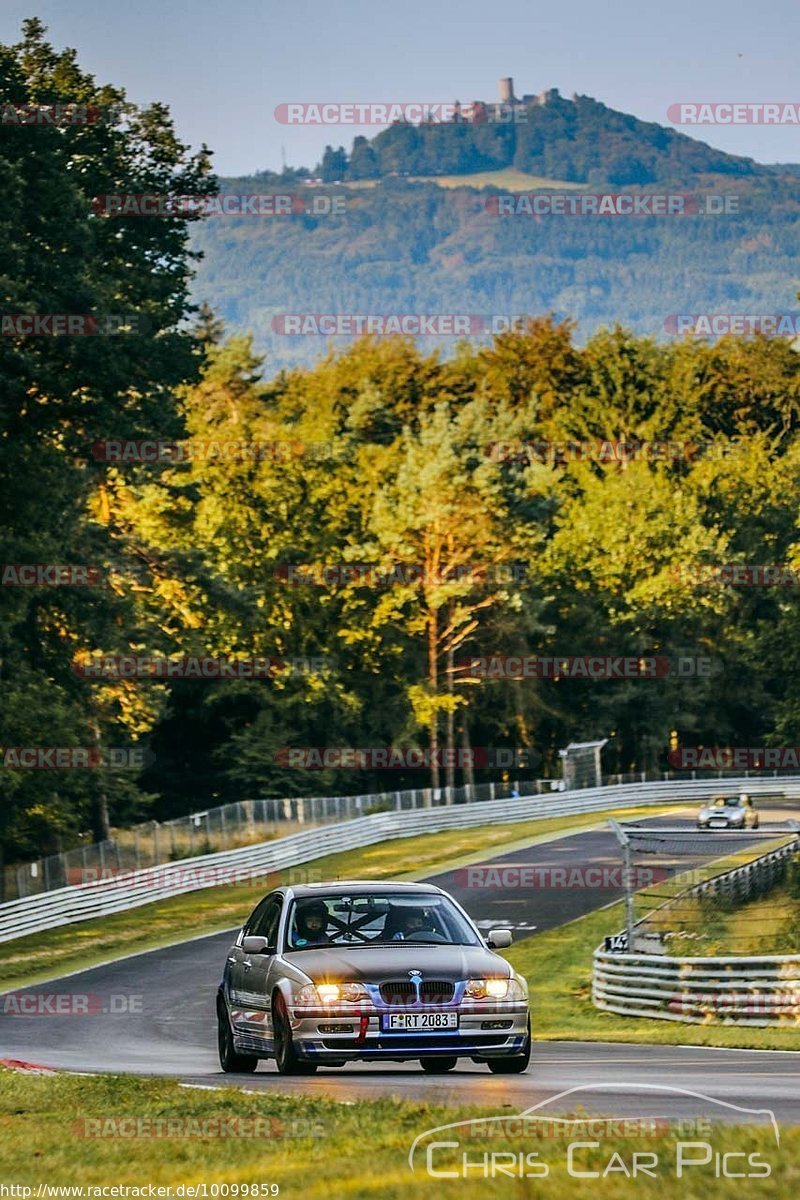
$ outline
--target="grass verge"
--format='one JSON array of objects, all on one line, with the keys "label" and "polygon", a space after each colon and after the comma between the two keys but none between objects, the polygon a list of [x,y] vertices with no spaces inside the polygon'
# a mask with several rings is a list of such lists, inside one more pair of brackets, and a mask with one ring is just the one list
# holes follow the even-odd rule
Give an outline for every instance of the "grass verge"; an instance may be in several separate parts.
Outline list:
[{"label": "grass verge", "polygon": [[[521,1136],[508,1126],[508,1137],[480,1138],[450,1129],[439,1137],[461,1141],[457,1149],[436,1151],[433,1170],[456,1171],[458,1178],[430,1177],[421,1154],[413,1175],[407,1162],[411,1143],[424,1131],[459,1120],[510,1114],[491,1102],[480,1108],[448,1108],[393,1098],[341,1104],[315,1095],[285,1096],[272,1092],[244,1093],[236,1089],[192,1090],[168,1081],[122,1077],[24,1076],[0,1070],[0,1179],[35,1191],[39,1185],[98,1187],[121,1186],[170,1187],[178,1197],[204,1184],[209,1197],[215,1184],[240,1185],[259,1185],[259,1196],[269,1195],[273,1184],[284,1199],[325,1200],[335,1197],[405,1200],[419,1194],[462,1200],[465,1195],[512,1198],[542,1195],[557,1200],[586,1196],[606,1200],[621,1197],[699,1197],[708,1200],[731,1196],[731,1178],[719,1178],[717,1161],[688,1169],[677,1179],[678,1132],[649,1137],[591,1136],[596,1149],[579,1148],[572,1169],[598,1172],[598,1178],[579,1179],[569,1173],[566,1138]],[[715,1126],[703,1136],[716,1153],[754,1154],[769,1167],[769,1178],[747,1178],[746,1196],[791,1196],[800,1188],[800,1129],[783,1129],[779,1148],[770,1126]],[[501,1174],[487,1178],[475,1167],[463,1178],[462,1153],[473,1163],[492,1153],[505,1155]],[[625,1179],[620,1160],[630,1172],[634,1150],[657,1156],[649,1174]],[[520,1153],[538,1155],[526,1168],[531,1178],[515,1178],[508,1169],[511,1154],[518,1165]],[[748,1158],[735,1157],[732,1169],[748,1172]],[[261,1136],[235,1136],[249,1127]],[[614,1164],[606,1178],[601,1175],[611,1160]],[[228,1132],[214,1135],[215,1126]]]},{"label": "grass verge", "polygon": [[762,894],[746,902],[738,902],[723,895],[701,897],[687,896],[667,904],[648,919],[648,928],[667,934],[667,952],[708,956],[747,955],[780,955],[800,953],[800,862],[795,861],[788,866],[783,880],[766,889]]},{"label": "grass verge", "polygon": [[[486,851],[513,850],[518,843],[599,827],[612,815],[620,819],[643,813],[639,808],[593,815],[588,814],[441,832],[394,840],[321,858],[302,866],[252,882],[204,889],[114,915],[73,924],[0,944],[0,990],[9,990],[107,962],[124,955],[167,946],[194,936],[225,930],[242,923],[260,897],[269,889],[294,878],[296,882],[343,878],[375,879],[405,877],[421,878],[486,858]],[[655,815],[661,810],[648,808],[647,815]]]}]

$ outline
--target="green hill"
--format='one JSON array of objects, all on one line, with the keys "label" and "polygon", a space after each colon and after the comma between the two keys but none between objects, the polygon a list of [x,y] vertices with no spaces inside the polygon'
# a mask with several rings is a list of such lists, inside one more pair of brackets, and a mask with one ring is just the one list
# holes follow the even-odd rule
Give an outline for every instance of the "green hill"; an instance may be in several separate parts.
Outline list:
[{"label": "green hill", "polygon": [[[525,109],[531,119],[519,125],[394,125],[339,158],[341,182],[319,186],[321,168],[220,180],[221,192],[291,192],[295,197],[290,216],[213,217],[197,228],[193,245],[204,253],[194,289],[195,299],[212,302],[232,329],[250,329],[274,368],[317,359],[327,346],[324,336],[289,336],[280,331],[282,314],[473,314],[489,319],[550,311],[577,319],[581,338],[599,326],[622,322],[638,332],[668,337],[668,316],[686,312],[767,313],[794,311],[800,269],[800,211],[793,172],[725,154],[674,131],[613,110],[584,96],[571,101],[558,97]],[[695,198],[687,215],[502,215],[493,196],[542,189],[564,193],[671,193]],[[372,178],[364,178],[366,145],[378,167]],[[441,336],[424,343],[450,352],[453,339]],[[726,201],[731,212],[704,213],[709,195],[717,208]]]}]

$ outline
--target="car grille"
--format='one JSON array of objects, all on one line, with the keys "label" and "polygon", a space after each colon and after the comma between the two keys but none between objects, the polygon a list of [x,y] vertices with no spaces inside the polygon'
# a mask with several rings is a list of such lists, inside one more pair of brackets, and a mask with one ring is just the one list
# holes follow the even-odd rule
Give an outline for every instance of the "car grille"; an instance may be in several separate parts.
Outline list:
[{"label": "car grille", "polygon": [[[406,1005],[417,1002],[417,988],[413,982],[400,980],[387,982],[380,986],[380,994],[383,1001],[388,1005]],[[452,982],[446,981],[426,980],[419,985],[419,996],[422,1003],[427,1004],[443,1004],[452,1001],[455,989]]]},{"label": "car grille", "polygon": [[423,1003],[434,1004],[448,1003],[452,1000],[454,993],[454,987],[453,983],[444,981],[423,981],[420,987],[420,997]]},{"label": "car grille", "polygon": [[415,985],[409,981],[392,981],[380,985],[380,992],[382,1000],[389,1005],[400,1005],[412,1003],[416,1000],[417,991]]}]

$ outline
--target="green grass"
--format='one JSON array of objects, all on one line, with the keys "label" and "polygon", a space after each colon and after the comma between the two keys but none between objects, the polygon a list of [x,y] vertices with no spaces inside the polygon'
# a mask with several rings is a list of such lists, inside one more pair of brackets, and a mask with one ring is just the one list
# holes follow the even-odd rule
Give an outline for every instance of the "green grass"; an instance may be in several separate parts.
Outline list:
[{"label": "green grass", "polygon": [[[301,866],[253,883],[221,886],[193,892],[114,915],[69,925],[0,944],[0,989],[8,990],[107,962],[125,955],[174,944],[189,937],[220,931],[241,924],[262,895],[272,887],[293,878],[297,882],[345,878],[421,878],[484,859],[489,851],[511,850],[540,838],[599,827],[611,816],[621,819],[642,813],[638,808],[608,813],[565,817],[447,831],[394,840],[317,859],[307,864],[308,877]],[[654,815],[659,809],[647,809],[647,815]]]},{"label": "green grass", "polygon": [[624,903],[620,903],[567,924],[523,940],[506,952],[506,958],[529,980],[534,1040],[567,1040],[675,1044],[762,1049],[800,1050],[800,1030],[774,1028],[764,1029],[716,1025],[694,1025],[655,1019],[621,1017],[595,1008],[591,999],[592,955],[606,934],[617,933],[625,924]]},{"label": "green grass", "polygon": [[496,170],[459,175],[444,175],[429,177],[417,176],[409,177],[409,182],[435,182],[439,187],[449,188],[466,187],[477,188],[492,187],[511,192],[525,192],[538,189],[579,190],[586,188],[586,184],[559,180],[527,174],[513,167]]},{"label": "green grass", "polygon": [[[284,1200],[360,1200],[365,1197],[404,1200],[420,1195],[455,1200],[471,1196],[515,1198],[542,1196],[553,1200],[676,1197],[709,1200],[731,1196],[732,1180],[715,1177],[714,1160],[676,1179],[677,1139],[696,1141],[695,1135],[666,1130],[657,1138],[591,1135],[601,1144],[596,1151],[580,1150],[576,1162],[578,1169],[602,1171],[615,1152],[630,1166],[634,1149],[657,1155],[656,1178],[641,1175],[632,1181],[616,1172],[604,1179],[578,1180],[567,1172],[567,1139],[529,1135],[483,1139],[462,1137],[461,1147],[473,1162],[485,1153],[537,1153],[550,1171],[546,1179],[485,1178],[474,1169],[468,1179],[433,1179],[427,1175],[423,1156],[412,1175],[407,1158],[413,1140],[428,1129],[455,1121],[510,1113],[491,1100],[479,1107],[457,1109],[387,1098],[340,1104],[307,1091],[300,1097],[271,1092],[247,1093],[231,1088],[210,1091],[181,1088],[176,1082],[125,1077],[24,1076],[0,1070],[0,1181],[14,1185],[161,1186],[232,1184],[277,1184]],[[789,1197],[800,1190],[800,1130],[782,1129],[780,1148],[769,1125],[713,1128],[701,1136],[718,1152],[757,1153],[770,1167],[770,1178],[743,1180],[746,1196]],[[86,1136],[111,1129],[108,1119],[149,1119],[151,1130],[172,1128],[173,1136]],[[221,1122],[229,1136],[174,1136],[178,1129],[199,1131],[207,1121]],[[261,1137],[231,1137],[231,1132],[248,1129],[261,1132]],[[436,1157],[433,1166],[451,1170],[453,1160]],[[604,1110],[599,1092],[591,1111]],[[730,1169],[741,1170],[744,1159],[737,1158]],[[452,1141],[459,1135],[450,1130],[443,1136]]]},{"label": "green grass", "polygon": [[[698,901],[693,897],[674,899],[682,891],[720,875],[745,865],[762,856],[787,844],[787,835],[778,835],[773,839],[745,847],[735,852],[712,859],[704,865],[680,872],[657,884],[640,890],[635,894],[634,907],[636,919],[652,914],[648,919],[648,928],[662,930],[675,930],[683,919],[684,913],[697,913]],[[674,953],[684,953],[681,948]]]},{"label": "green grass", "polygon": [[765,894],[747,903],[736,905],[722,897],[687,898],[664,910],[650,924],[650,928],[689,936],[692,940],[669,941],[670,953],[705,955],[767,955],[800,954],[800,898],[791,894],[788,886],[777,886]]},{"label": "green grass", "polygon": [[[405,177],[408,183],[433,183],[440,187],[447,188],[469,187],[478,189],[488,187],[498,188],[511,192],[524,192],[537,189],[580,190],[586,188],[587,184],[559,180],[528,174],[512,167],[490,171],[461,174],[421,176],[417,175]],[[378,185],[379,181],[375,180],[349,181],[345,186],[353,189],[372,188]]]}]

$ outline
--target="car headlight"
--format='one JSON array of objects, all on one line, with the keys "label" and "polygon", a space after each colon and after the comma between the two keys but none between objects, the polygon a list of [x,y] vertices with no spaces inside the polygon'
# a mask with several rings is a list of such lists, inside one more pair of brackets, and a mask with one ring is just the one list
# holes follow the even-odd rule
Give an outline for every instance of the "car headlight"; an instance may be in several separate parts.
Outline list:
[{"label": "car headlight", "polygon": [[336,984],[317,984],[316,989],[323,1004],[342,1003],[358,1003],[369,999],[369,994],[363,984],[349,982]]},{"label": "car headlight", "polygon": [[483,978],[481,979],[468,979],[463,997],[473,999],[491,999],[518,1000],[524,998],[522,988],[516,979],[510,978]]},{"label": "car headlight", "polygon": [[313,983],[309,983],[304,985],[293,984],[292,989],[292,1002],[297,1005],[312,1007],[317,1007],[322,1003],[317,989]]}]

